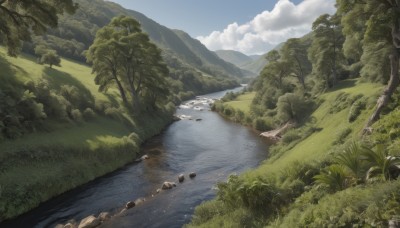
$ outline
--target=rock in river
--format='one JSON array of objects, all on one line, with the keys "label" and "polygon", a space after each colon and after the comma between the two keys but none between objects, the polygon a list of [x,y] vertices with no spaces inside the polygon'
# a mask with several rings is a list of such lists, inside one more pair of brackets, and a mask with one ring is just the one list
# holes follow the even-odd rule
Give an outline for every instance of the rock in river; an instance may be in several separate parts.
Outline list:
[{"label": "rock in river", "polygon": [[107,221],[107,220],[111,219],[111,214],[108,212],[103,212],[99,214],[98,219],[103,222],[103,221]]},{"label": "rock in river", "polygon": [[164,182],[162,186],[163,191],[164,190],[169,189],[171,189],[177,185],[173,182]]},{"label": "rock in river", "polygon": [[100,221],[100,220],[93,215],[91,215],[87,217],[82,220],[81,221],[78,227],[79,228],[93,228],[99,226],[101,222]]},{"label": "rock in river", "polygon": [[135,207],[136,203],[134,201],[130,201],[126,203],[125,208],[128,209]]},{"label": "rock in river", "polygon": [[192,178],[196,177],[196,173],[192,172],[189,174],[190,179],[191,178]]},{"label": "rock in river", "polygon": [[178,179],[180,183],[184,181],[184,175],[182,174],[181,173],[178,177]]}]

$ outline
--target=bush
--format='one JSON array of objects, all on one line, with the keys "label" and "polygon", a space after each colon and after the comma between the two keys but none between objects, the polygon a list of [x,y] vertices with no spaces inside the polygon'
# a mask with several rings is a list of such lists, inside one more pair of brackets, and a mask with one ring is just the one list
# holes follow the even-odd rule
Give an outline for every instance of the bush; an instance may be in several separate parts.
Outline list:
[{"label": "bush", "polygon": [[274,125],[272,120],[269,118],[255,118],[253,122],[253,128],[254,128],[259,131],[268,131],[274,129]]},{"label": "bush", "polygon": [[355,101],[351,107],[350,110],[349,114],[348,121],[351,122],[355,121],[359,115],[360,115],[362,110],[365,109],[366,105],[366,99],[362,99]]},{"label": "bush", "polygon": [[106,108],[104,112],[106,116],[107,116],[113,119],[117,120],[121,120],[123,119],[121,115],[121,111],[118,109],[114,107],[108,107],[110,108]]},{"label": "bush", "polygon": [[90,108],[86,108],[83,113],[83,116],[86,121],[93,120],[96,116],[95,112]]},{"label": "bush", "polygon": [[285,144],[290,144],[290,143],[299,139],[301,139],[301,135],[295,130],[291,129],[293,130],[290,130],[283,135],[282,142]]},{"label": "bush", "polygon": [[352,131],[352,129],[350,128],[346,128],[344,129],[340,132],[338,134],[336,139],[333,143],[333,145],[343,144],[346,140],[346,139],[350,134]]},{"label": "bush", "polygon": [[79,109],[73,109],[71,112],[71,116],[74,121],[79,122],[83,122],[83,118],[82,114]]},{"label": "bush", "polygon": [[286,122],[292,120],[300,121],[305,118],[308,113],[309,109],[313,106],[311,103],[306,101],[304,97],[298,95],[293,93],[286,93],[286,94],[278,98],[277,109],[278,111],[277,116],[282,122]]},{"label": "bush", "polygon": [[229,117],[233,116],[235,114],[235,110],[231,107],[227,106],[228,107],[225,107],[223,114]]}]

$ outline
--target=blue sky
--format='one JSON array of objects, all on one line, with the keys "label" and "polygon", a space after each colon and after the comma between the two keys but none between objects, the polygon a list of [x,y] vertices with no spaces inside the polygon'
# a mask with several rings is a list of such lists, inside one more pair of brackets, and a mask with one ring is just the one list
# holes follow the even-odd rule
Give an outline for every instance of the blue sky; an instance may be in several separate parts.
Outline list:
[{"label": "blue sky", "polygon": [[334,0],[253,0],[249,1],[239,0],[111,0],[127,8],[138,11],[161,24],[171,28],[183,30],[188,33],[193,37],[198,39],[211,50],[226,49],[230,49],[240,51],[246,54],[261,54],[289,38],[302,36],[310,31],[311,23],[320,15],[324,13],[334,13]]}]

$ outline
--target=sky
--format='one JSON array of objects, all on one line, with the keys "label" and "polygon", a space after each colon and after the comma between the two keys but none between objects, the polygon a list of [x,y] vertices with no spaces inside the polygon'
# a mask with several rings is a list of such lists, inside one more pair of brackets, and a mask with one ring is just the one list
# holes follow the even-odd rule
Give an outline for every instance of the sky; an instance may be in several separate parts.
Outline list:
[{"label": "sky", "polygon": [[274,47],[290,38],[296,37],[300,37],[311,31],[312,22],[320,15],[327,13],[331,14],[335,12],[335,0],[253,0],[249,1],[241,0],[111,0],[127,8],[140,12],[159,23],[169,28],[183,30],[193,37],[199,40],[210,50],[236,50],[248,55],[265,53]]}]

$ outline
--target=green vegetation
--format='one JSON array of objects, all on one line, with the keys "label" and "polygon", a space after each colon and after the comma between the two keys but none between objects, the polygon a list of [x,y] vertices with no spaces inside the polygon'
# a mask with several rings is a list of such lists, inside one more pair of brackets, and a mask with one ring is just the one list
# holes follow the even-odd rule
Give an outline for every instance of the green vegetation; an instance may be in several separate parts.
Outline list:
[{"label": "green vegetation", "polygon": [[86,62],[85,50],[88,50],[94,41],[97,31],[110,23],[113,18],[122,15],[132,17],[140,23],[142,31],[148,35],[151,42],[157,45],[162,51],[161,55],[169,70],[169,79],[171,86],[172,92],[175,96],[174,101],[176,104],[183,100],[202,94],[218,91],[238,86],[237,80],[242,80],[243,75],[240,69],[231,64],[227,63],[218,57],[198,41],[192,38],[184,32],[177,30],[172,30],[163,26],[148,18],[144,15],[138,12],[126,9],[112,2],[100,0],[87,1],[85,0],[74,0],[79,6],[74,15],[64,15],[60,17],[58,27],[49,30],[45,36],[34,36],[31,43],[24,43],[23,51],[34,55],[37,48],[42,47],[49,50],[55,50],[60,56],[72,59],[81,62]]},{"label": "green vegetation", "polygon": [[114,170],[134,160],[139,152],[139,147],[142,141],[160,132],[169,122],[174,109],[174,105],[133,117],[124,107],[116,89],[112,87],[107,94],[98,92],[90,67],[63,58],[63,67],[50,68],[36,63],[34,57],[27,55],[23,55],[16,59],[5,56],[5,49],[0,49],[0,66],[2,70],[0,74],[0,172],[0,220],[12,218],[37,206],[44,201]]},{"label": "green vegetation", "polygon": [[[249,91],[255,94],[251,105],[233,106],[243,94],[229,94],[220,102],[216,102],[213,109],[234,121],[246,106],[246,115],[241,122],[261,131],[270,131],[271,127],[286,126],[290,123],[296,123],[292,128],[285,131],[274,130],[265,134],[279,132],[274,138],[276,143],[270,147],[268,159],[256,169],[237,176],[231,176],[227,182],[217,184],[217,198],[196,208],[192,222],[186,227],[387,227],[390,219],[398,220],[400,204],[400,173],[399,92],[397,88],[399,84],[399,4],[392,1],[353,1],[337,0],[338,11],[333,15],[322,15],[313,23],[313,32],[303,38],[287,40],[279,51],[275,49],[266,55],[268,62],[258,78],[251,84]],[[384,90],[382,83],[389,82]]]},{"label": "green vegetation", "polygon": [[73,14],[78,6],[71,0],[63,1],[55,0],[40,2],[32,1],[17,0],[13,1],[0,1],[0,15],[1,13],[0,22],[1,24],[0,29],[1,43],[5,43],[7,47],[7,53],[11,56],[16,56],[21,46],[21,41],[30,41],[33,32],[36,35],[45,33],[47,27],[57,27],[59,16],[65,12]]}]

